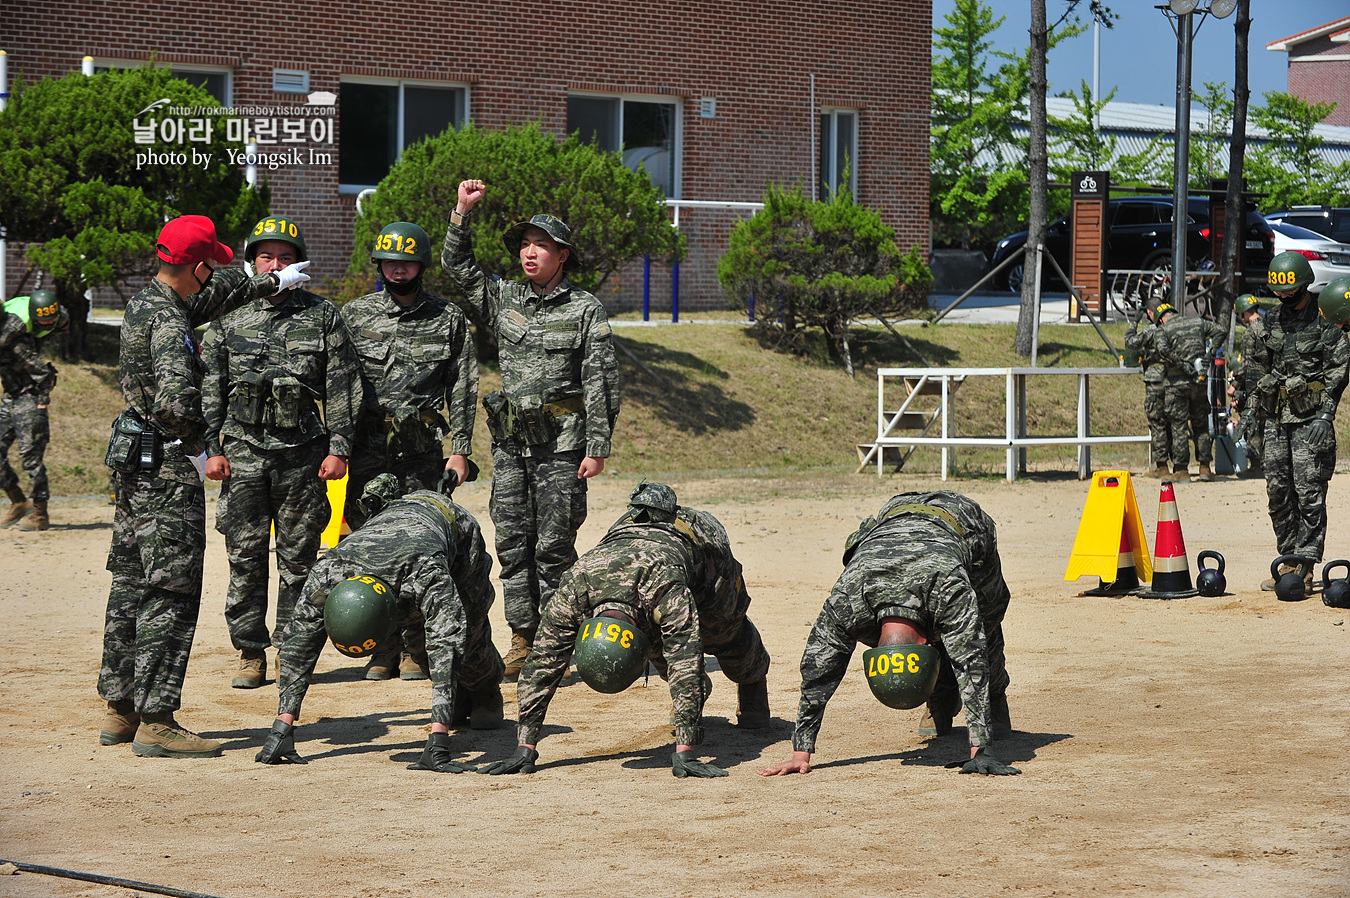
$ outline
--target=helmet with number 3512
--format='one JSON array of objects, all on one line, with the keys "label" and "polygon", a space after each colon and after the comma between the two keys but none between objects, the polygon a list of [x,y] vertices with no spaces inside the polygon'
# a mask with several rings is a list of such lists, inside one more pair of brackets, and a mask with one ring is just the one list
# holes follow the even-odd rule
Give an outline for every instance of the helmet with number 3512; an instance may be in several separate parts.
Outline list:
[{"label": "helmet with number 3512", "polygon": [[427,267],[433,261],[430,241],[425,230],[418,225],[410,222],[395,222],[386,226],[377,237],[371,255],[371,260],[378,263],[379,260],[416,261]]},{"label": "helmet with number 3512", "polygon": [[280,241],[290,244],[296,249],[297,257],[296,261],[307,261],[307,250],[303,233],[299,226],[292,220],[280,217],[268,217],[259,221],[246,239],[244,251],[245,262],[253,262],[259,251],[259,245],[268,241]]}]

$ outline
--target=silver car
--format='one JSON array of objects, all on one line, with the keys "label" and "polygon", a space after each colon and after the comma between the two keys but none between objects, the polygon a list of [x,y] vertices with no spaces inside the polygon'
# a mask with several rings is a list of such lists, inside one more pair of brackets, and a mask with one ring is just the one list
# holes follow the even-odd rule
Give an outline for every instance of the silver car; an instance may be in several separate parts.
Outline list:
[{"label": "silver car", "polygon": [[1314,274],[1314,282],[1309,288],[1311,293],[1318,294],[1330,281],[1340,277],[1350,276],[1350,245],[1334,241],[1319,233],[1299,226],[1271,220],[1270,225],[1274,233],[1274,248],[1276,253],[1295,251],[1307,257]]}]

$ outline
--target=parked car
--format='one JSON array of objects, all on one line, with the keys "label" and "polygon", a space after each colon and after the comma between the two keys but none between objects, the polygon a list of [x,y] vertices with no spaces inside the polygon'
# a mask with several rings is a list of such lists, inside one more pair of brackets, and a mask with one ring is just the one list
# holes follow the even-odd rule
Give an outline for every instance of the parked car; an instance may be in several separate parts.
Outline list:
[{"label": "parked car", "polygon": [[1314,274],[1315,282],[1308,288],[1311,293],[1318,294],[1331,280],[1341,277],[1350,276],[1350,245],[1332,240],[1320,233],[1285,222],[1271,222],[1275,235],[1274,247],[1276,252],[1294,251],[1304,255],[1308,259]]},{"label": "parked car", "polygon": [[1316,206],[1296,206],[1288,210],[1269,213],[1265,216],[1268,221],[1277,221],[1305,228],[1314,231],[1340,243],[1350,244],[1350,208],[1344,207]]},{"label": "parked car", "polygon": [[[1166,196],[1113,197],[1107,205],[1111,223],[1108,230],[1107,265],[1109,270],[1146,270],[1171,271],[1173,198]],[[1269,224],[1253,207],[1247,210],[1243,260],[1243,280],[1250,291],[1266,285],[1266,270],[1274,254],[1273,244],[1274,236]],[[1187,269],[1195,270],[1210,258],[1210,201],[1204,197],[1190,197],[1188,201],[1187,248]],[[1046,247],[1068,274],[1071,260],[1071,220],[1066,216],[1048,224]],[[1027,233],[1023,231],[1006,237],[997,244],[990,263],[995,267],[1010,255],[1024,251]],[[1023,262],[1014,260],[999,280],[1000,285],[1014,293],[1020,293],[1023,277]],[[1042,286],[1062,285],[1048,264],[1043,266]]]}]

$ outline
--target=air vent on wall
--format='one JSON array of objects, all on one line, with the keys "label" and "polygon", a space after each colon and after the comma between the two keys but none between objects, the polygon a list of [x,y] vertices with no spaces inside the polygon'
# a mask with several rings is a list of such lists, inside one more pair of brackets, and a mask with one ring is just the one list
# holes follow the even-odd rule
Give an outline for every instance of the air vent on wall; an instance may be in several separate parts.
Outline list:
[{"label": "air vent on wall", "polygon": [[309,90],[309,72],[300,70],[291,70],[273,69],[273,91],[277,93],[290,94],[307,94]]}]

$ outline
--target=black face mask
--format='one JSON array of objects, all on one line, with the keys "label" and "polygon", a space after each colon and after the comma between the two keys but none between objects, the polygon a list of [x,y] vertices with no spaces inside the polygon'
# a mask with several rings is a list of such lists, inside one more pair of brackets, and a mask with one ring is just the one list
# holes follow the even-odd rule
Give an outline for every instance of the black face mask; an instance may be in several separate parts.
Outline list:
[{"label": "black face mask", "polygon": [[422,282],[422,274],[420,271],[417,276],[411,280],[401,284],[397,284],[387,280],[384,281],[386,289],[397,296],[404,297],[415,294],[420,291]]},{"label": "black face mask", "polygon": [[1282,304],[1288,306],[1293,306],[1301,302],[1307,292],[1305,287],[1300,287],[1298,290],[1290,294],[1284,295],[1276,294]]}]

